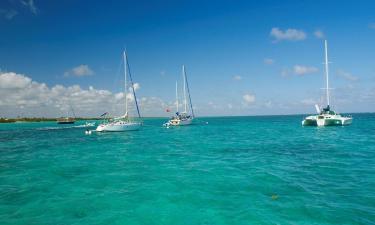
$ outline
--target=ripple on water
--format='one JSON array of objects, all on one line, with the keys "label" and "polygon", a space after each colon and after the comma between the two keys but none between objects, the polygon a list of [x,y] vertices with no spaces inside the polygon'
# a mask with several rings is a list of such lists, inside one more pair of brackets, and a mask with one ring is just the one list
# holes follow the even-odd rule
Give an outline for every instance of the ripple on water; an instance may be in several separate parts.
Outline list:
[{"label": "ripple on water", "polygon": [[0,126],[0,221],[4,224],[372,224],[375,219],[375,140],[374,136],[375,122],[373,115],[362,114],[355,115],[356,121],[352,126],[323,128],[300,127],[300,116],[206,118],[210,124],[166,129],[160,127],[164,120],[156,119],[146,120],[144,129],[138,132],[84,135],[85,128],[45,129],[56,126],[51,123],[19,124],[9,130],[4,124]]}]

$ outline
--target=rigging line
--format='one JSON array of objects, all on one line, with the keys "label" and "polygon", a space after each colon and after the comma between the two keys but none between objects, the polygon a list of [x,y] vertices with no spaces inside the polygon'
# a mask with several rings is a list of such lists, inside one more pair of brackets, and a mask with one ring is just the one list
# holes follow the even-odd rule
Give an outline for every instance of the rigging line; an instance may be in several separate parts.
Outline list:
[{"label": "rigging line", "polygon": [[193,108],[192,103],[192,102],[190,94],[190,90],[188,81],[186,75],[186,70],[184,70],[185,80],[188,94],[189,98],[190,107],[192,112],[192,116],[195,117]]},{"label": "rigging line", "polygon": [[127,54],[126,55],[126,61],[129,74],[129,77],[131,82],[132,90],[135,102],[138,115],[139,118],[141,118],[141,117],[138,104],[135,91],[134,89],[134,85],[133,80],[131,74],[130,66],[128,61]]},{"label": "rigging line", "polygon": [[71,110],[73,114],[74,118],[76,118],[76,115],[73,108],[71,104],[69,104]]}]

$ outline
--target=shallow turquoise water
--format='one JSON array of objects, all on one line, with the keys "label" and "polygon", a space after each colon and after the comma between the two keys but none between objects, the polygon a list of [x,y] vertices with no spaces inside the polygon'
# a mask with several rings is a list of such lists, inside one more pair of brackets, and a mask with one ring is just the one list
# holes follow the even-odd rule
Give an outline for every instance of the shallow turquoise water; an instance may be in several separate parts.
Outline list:
[{"label": "shallow turquoise water", "polygon": [[109,133],[84,135],[85,128],[45,129],[59,126],[54,123],[0,124],[0,224],[186,224],[375,224],[375,114],[356,114],[353,125],[346,127],[300,127],[302,116],[232,117],[200,119],[209,123],[168,129],[161,127],[163,119],[147,119],[142,131],[123,133]]}]

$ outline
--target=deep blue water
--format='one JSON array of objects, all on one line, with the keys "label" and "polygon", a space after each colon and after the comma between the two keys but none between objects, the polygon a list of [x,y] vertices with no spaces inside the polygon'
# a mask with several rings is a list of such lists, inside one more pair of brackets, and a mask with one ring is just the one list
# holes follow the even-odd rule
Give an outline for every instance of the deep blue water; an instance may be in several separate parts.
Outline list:
[{"label": "deep blue water", "polygon": [[63,127],[53,123],[34,123],[0,124],[0,224],[146,224],[329,224],[375,224],[375,114],[354,114],[353,125],[344,127],[301,127],[302,116],[281,116],[202,118],[200,124],[167,129],[160,126],[166,121],[162,119],[145,119],[145,125],[141,131],[121,133],[84,134],[85,128],[49,129]]}]

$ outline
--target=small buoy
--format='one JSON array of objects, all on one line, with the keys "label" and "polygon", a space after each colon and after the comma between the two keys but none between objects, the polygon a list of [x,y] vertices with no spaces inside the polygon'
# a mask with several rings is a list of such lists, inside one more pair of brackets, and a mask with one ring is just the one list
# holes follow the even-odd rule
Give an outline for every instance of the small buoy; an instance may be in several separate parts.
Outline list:
[{"label": "small buoy", "polygon": [[277,200],[278,199],[278,195],[275,194],[271,196],[272,200]]}]

